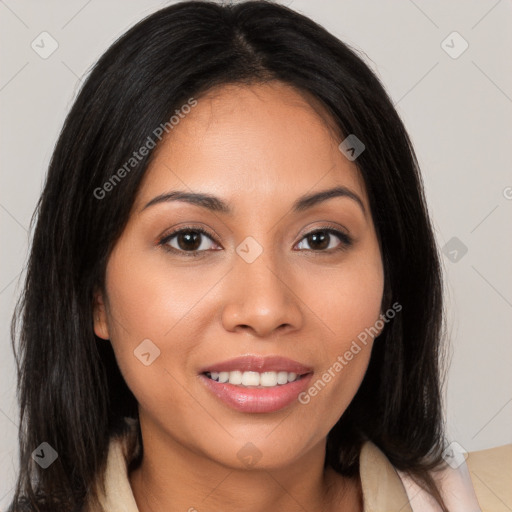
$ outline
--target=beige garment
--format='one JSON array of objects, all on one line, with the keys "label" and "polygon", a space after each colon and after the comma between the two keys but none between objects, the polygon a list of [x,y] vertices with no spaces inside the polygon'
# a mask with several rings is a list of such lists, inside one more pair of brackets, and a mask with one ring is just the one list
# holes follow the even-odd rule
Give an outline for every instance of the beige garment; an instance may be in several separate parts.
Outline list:
[{"label": "beige garment", "polygon": [[469,453],[467,461],[471,478],[483,512],[512,512],[512,444],[508,444],[503,446]]},{"label": "beige garment", "polygon": [[[360,474],[362,485],[365,512],[436,512],[440,510],[428,499],[428,495],[413,483],[405,474],[397,472],[380,449],[370,441],[363,445],[360,455]],[[510,497],[510,477],[512,473],[509,462],[506,475],[504,455],[511,453],[512,444],[502,448],[470,453],[467,461],[481,507],[478,508],[471,482],[469,489],[459,483],[465,479],[460,477],[458,471],[452,471],[443,482],[443,496],[451,495],[457,498],[457,493],[465,499],[461,502],[455,501],[453,512],[497,512],[512,510],[512,503]],[[101,493],[100,500],[106,512],[139,512],[134,497],[128,477],[128,463],[130,456],[128,452],[128,436],[114,439],[110,443],[105,480],[105,493]],[[132,425],[131,435],[136,435],[135,420],[128,420]],[[458,490],[454,494],[450,486]],[[465,463],[462,467],[468,469]]]}]

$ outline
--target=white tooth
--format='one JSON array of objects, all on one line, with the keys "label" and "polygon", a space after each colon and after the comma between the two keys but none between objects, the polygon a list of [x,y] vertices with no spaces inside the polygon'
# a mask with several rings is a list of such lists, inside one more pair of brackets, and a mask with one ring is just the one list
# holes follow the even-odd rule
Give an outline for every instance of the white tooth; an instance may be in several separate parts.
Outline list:
[{"label": "white tooth", "polygon": [[234,385],[238,385],[242,384],[242,372],[240,371],[231,371],[229,374],[229,383]]},{"label": "white tooth", "polygon": [[272,371],[268,372],[265,372],[260,375],[260,385],[263,386],[267,387],[276,386],[277,384],[277,373]]},{"label": "white tooth", "polygon": [[278,372],[270,371],[261,373],[252,371],[246,371],[244,372],[237,370],[229,372],[225,371],[219,372],[209,372],[210,378],[220,383],[229,383],[234,385],[253,386],[274,387],[278,385],[283,385],[297,380],[298,375],[293,372],[280,371]]},{"label": "white tooth", "polygon": [[288,381],[288,373],[285,371],[279,371],[277,374],[277,384],[278,384],[282,385],[287,383]]},{"label": "white tooth", "polygon": [[247,386],[259,386],[260,384],[260,374],[257,372],[247,371],[249,372],[243,372],[242,377],[242,385]]}]

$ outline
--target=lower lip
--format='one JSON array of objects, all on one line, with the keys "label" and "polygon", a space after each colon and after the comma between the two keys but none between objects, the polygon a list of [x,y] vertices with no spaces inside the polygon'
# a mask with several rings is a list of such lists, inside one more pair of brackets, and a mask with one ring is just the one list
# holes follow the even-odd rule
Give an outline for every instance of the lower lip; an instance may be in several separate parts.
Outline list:
[{"label": "lower lip", "polygon": [[236,410],[247,413],[268,413],[277,411],[282,409],[293,403],[297,398],[300,393],[306,389],[313,373],[310,373],[298,380],[287,384],[264,388],[248,388],[227,383],[221,383],[209,378],[205,375],[200,375],[202,380],[210,391],[211,391],[226,404]]}]

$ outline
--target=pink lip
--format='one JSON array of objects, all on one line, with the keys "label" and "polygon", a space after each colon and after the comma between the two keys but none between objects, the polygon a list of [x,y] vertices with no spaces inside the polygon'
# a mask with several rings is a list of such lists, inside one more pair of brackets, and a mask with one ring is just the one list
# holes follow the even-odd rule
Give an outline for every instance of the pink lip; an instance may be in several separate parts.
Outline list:
[{"label": "pink lip", "polygon": [[261,356],[253,355],[251,356],[242,356],[210,365],[199,370],[199,373],[228,371],[256,371],[261,373],[267,371],[284,371],[296,373],[298,375],[303,375],[312,371],[312,368],[304,365],[296,361],[280,356]]},{"label": "pink lip", "polygon": [[[298,362],[281,356],[264,356],[253,355],[239,357],[225,361],[216,363],[203,368],[199,371],[201,380],[210,391],[227,405],[236,410],[247,413],[268,413],[277,411],[293,403],[301,392],[306,389],[313,373],[313,369]],[[246,387],[225,383],[220,383],[207,377],[204,373],[238,371],[249,371],[266,372],[273,371],[277,372],[281,371],[292,372],[303,377],[293,382],[272,387]]]},{"label": "pink lip", "polygon": [[201,380],[211,392],[226,404],[232,408],[241,412],[250,413],[269,413],[277,411],[289,405],[295,401],[300,393],[306,389],[313,374],[309,373],[299,379],[290,383],[267,388],[259,387],[250,388],[234,385],[227,383],[220,383],[211,379],[205,375],[200,375]]}]

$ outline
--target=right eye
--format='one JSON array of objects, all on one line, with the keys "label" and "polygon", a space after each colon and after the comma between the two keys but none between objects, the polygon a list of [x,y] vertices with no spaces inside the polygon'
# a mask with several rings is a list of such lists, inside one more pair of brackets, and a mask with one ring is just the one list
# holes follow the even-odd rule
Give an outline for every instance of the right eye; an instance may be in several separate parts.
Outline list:
[{"label": "right eye", "polygon": [[205,237],[215,244],[214,238],[209,232],[202,228],[198,227],[185,227],[164,235],[162,239],[158,243],[164,247],[168,251],[185,256],[198,256],[209,250],[219,250],[214,248],[209,248],[209,244]]}]

